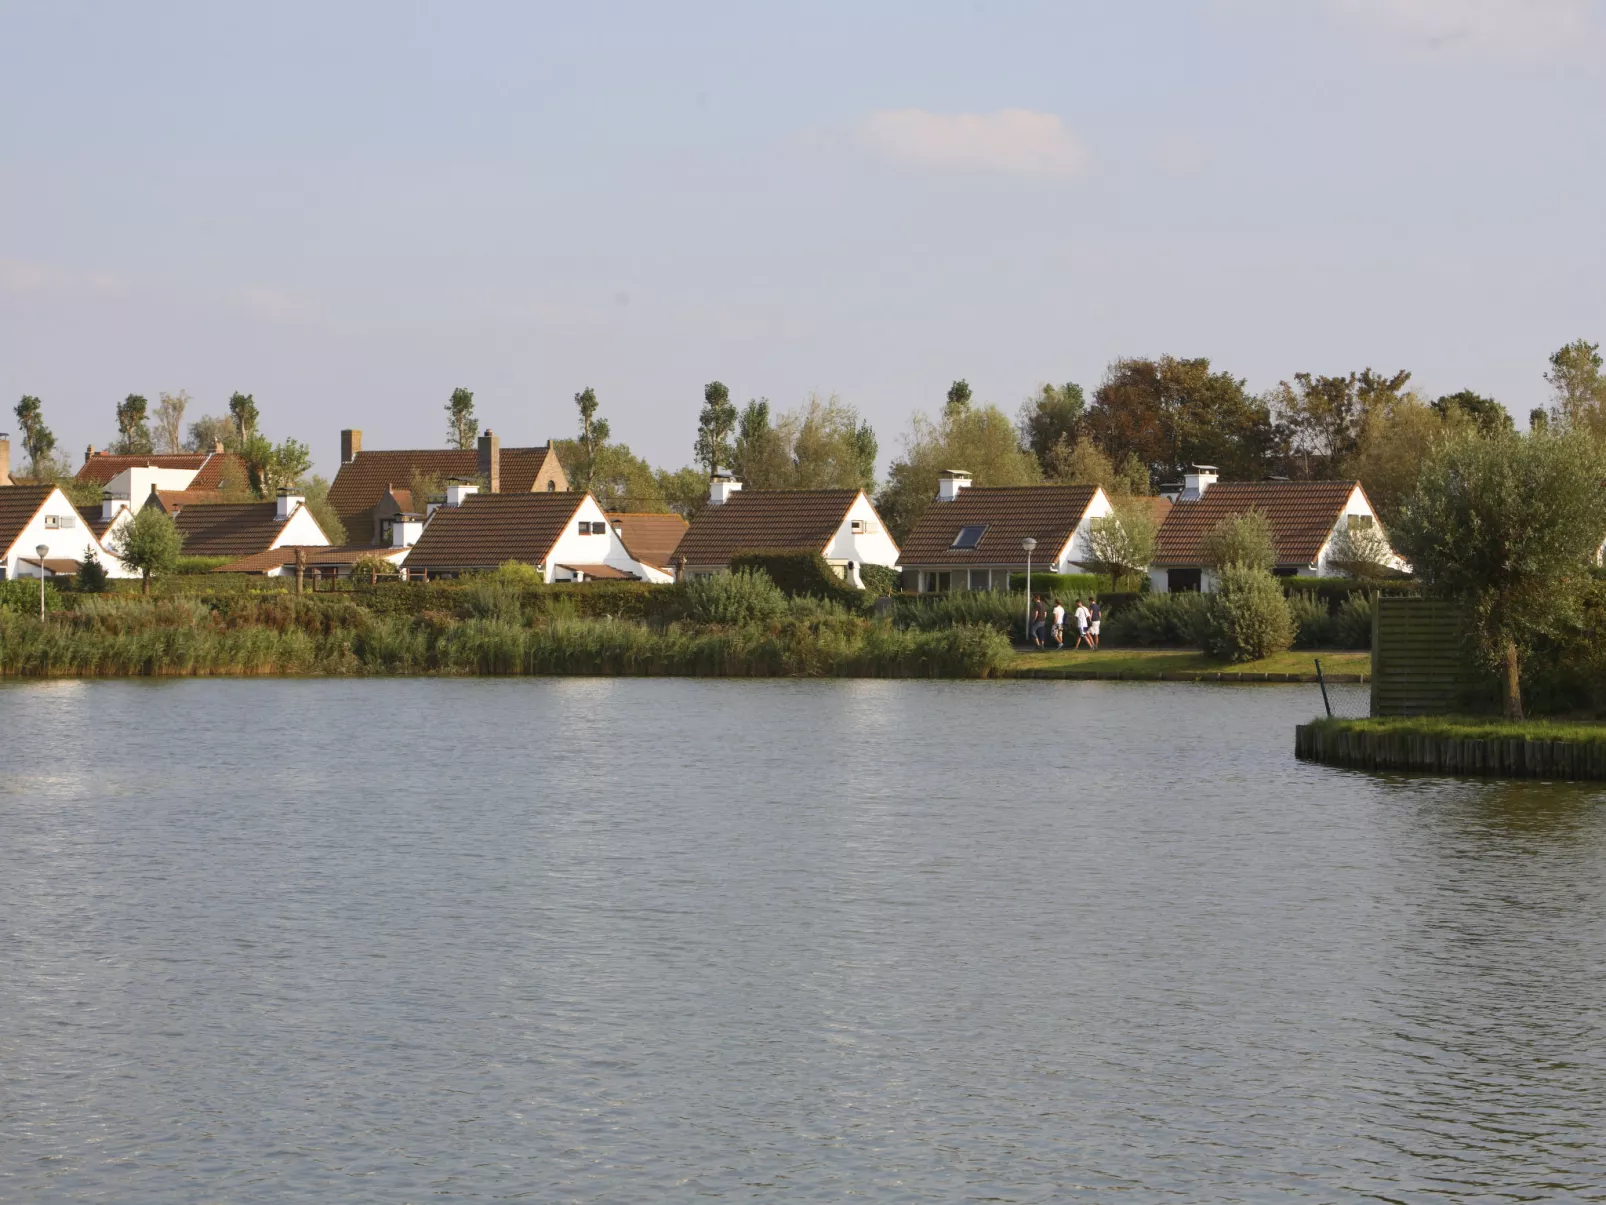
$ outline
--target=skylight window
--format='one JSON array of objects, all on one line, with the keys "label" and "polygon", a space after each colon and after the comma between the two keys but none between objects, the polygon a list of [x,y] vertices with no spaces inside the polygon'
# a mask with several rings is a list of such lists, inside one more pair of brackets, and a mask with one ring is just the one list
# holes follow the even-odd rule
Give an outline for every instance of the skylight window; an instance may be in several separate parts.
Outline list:
[{"label": "skylight window", "polygon": [[965,525],[960,528],[951,546],[954,550],[973,550],[977,548],[983,536],[988,529],[988,525]]}]

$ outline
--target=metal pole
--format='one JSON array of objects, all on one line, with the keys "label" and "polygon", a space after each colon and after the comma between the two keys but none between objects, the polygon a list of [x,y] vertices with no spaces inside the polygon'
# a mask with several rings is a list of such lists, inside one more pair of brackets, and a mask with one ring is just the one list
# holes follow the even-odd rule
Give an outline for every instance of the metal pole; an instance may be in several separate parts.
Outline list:
[{"label": "metal pole", "polygon": [[1025,631],[1026,641],[1029,645],[1032,641],[1031,623],[1032,613],[1031,570],[1031,551],[1027,550],[1025,602],[1026,616]]},{"label": "metal pole", "polygon": [[1319,684],[1327,717],[1332,718],[1333,714],[1326,687],[1324,677],[1319,658],[1314,660]]}]

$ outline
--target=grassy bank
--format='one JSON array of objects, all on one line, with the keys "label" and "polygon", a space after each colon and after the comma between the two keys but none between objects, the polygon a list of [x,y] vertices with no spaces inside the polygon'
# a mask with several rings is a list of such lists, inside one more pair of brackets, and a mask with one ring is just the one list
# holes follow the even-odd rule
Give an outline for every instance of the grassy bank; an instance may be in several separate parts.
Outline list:
[{"label": "grassy bank", "polygon": [[1013,674],[1033,671],[1082,672],[1101,674],[1121,673],[1136,676],[1217,672],[1314,676],[1313,658],[1321,658],[1324,673],[1332,680],[1370,674],[1370,653],[1358,652],[1327,652],[1289,651],[1251,662],[1229,665],[1192,649],[1103,649],[1096,651],[1016,651],[1008,661],[1008,671]]},{"label": "grassy bank", "polygon": [[1511,722],[1485,717],[1450,716],[1424,716],[1351,719],[1318,719],[1310,726],[1323,732],[1453,740],[1501,741],[1508,740],[1590,743],[1606,742],[1606,722],[1534,720]]},{"label": "grassy bank", "polygon": [[1295,728],[1295,755],[1302,760],[1357,769],[1492,777],[1561,780],[1606,780],[1606,724],[1543,721],[1510,723],[1473,717],[1412,717],[1357,720],[1319,720]]}]

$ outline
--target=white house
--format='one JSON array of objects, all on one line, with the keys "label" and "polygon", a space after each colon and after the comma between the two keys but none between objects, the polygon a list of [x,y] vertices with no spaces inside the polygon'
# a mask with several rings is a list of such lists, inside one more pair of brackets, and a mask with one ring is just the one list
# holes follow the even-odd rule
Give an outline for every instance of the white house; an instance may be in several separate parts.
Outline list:
[{"label": "white house", "polygon": [[162,510],[171,516],[184,539],[183,553],[192,556],[239,558],[285,546],[325,547],[331,544],[298,490],[281,489],[273,501],[242,503],[195,502],[191,493],[174,494],[154,489],[144,505]]},{"label": "white house", "polygon": [[673,553],[677,576],[694,577],[728,571],[732,558],[745,553],[784,551],[819,552],[844,579],[862,587],[861,568],[867,564],[896,568],[900,552],[863,489],[790,490],[744,490],[740,481],[722,474],[712,478],[709,502],[695,517]]},{"label": "white house", "polygon": [[[1339,576],[1340,570],[1332,561],[1333,542],[1342,530],[1383,530],[1361,484],[1355,481],[1306,481],[1219,482],[1213,470],[1197,465],[1158,531],[1154,563],[1149,573],[1154,591],[1214,590],[1214,573],[1203,562],[1205,536],[1223,519],[1257,511],[1265,516],[1271,529],[1276,557],[1274,572],[1280,576]],[[1386,556],[1388,567],[1403,571],[1406,564],[1391,549]]]},{"label": "white house", "polygon": [[537,567],[547,583],[613,579],[669,582],[669,574],[634,558],[596,500],[588,493],[556,492],[482,493],[472,484],[455,484],[448,489],[446,503],[433,509],[416,542],[407,551],[402,564],[411,578],[456,576],[464,572],[493,569],[510,560]]},{"label": "white house", "polygon": [[[129,573],[101,544],[95,534],[63,492],[54,485],[24,486],[0,486],[0,580],[18,578],[74,574],[92,550],[112,577],[129,577]],[[43,544],[47,549],[42,562],[37,550]]]},{"label": "white house", "polygon": [[1026,570],[1028,554],[1023,545],[1029,539],[1035,542],[1030,557],[1033,568],[1044,572],[1082,573],[1092,556],[1091,535],[1093,523],[1112,514],[1111,502],[1101,487],[1062,485],[1006,487],[973,487],[969,473],[950,469],[941,475],[938,494],[917,522],[902,546],[903,588],[915,592],[945,592],[951,590],[1008,590],[1011,574]]}]

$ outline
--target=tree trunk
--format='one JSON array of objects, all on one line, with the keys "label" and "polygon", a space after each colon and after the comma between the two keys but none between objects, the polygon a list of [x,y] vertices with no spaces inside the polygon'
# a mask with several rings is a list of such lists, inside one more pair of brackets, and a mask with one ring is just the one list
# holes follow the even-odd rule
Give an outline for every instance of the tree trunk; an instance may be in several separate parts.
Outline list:
[{"label": "tree trunk", "polygon": [[1520,666],[1518,649],[1514,641],[1508,639],[1505,649],[1505,686],[1504,719],[1518,721],[1524,720],[1523,708],[1520,687]]},{"label": "tree trunk", "polygon": [[142,595],[148,595],[149,582],[150,578],[149,569],[142,569]]}]

